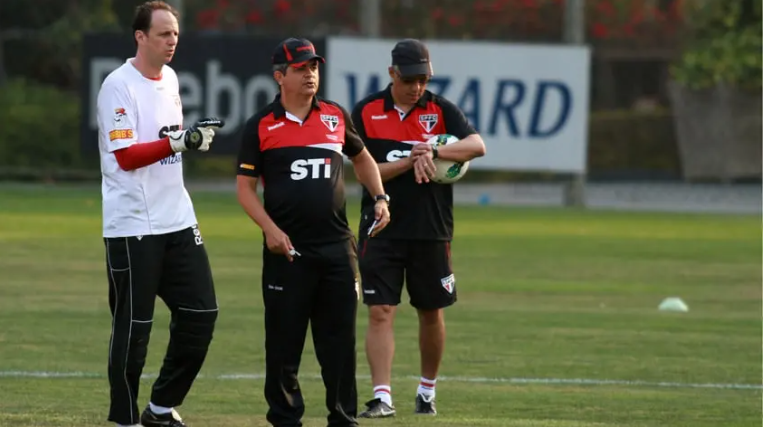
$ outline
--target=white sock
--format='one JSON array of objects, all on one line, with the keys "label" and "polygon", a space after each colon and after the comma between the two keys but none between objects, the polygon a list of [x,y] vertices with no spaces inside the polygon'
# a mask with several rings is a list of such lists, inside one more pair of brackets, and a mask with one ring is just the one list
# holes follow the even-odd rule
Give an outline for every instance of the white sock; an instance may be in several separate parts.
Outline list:
[{"label": "white sock", "polygon": [[374,398],[377,398],[391,407],[392,406],[391,389],[390,385],[380,385],[374,387],[373,392],[374,390]]},{"label": "white sock", "polygon": [[436,379],[428,379],[421,376],[419,387],[418,385],[417,394],[422,395],[426,400],[430,400],[435,398],[435,393]]},{"label": "white sock", "polygon": [[151,411],[155,414],[160,415],[170,413],[172,410],[172,408],[162,407],[163,406],[158,406],[150,402],[149,405]]}]

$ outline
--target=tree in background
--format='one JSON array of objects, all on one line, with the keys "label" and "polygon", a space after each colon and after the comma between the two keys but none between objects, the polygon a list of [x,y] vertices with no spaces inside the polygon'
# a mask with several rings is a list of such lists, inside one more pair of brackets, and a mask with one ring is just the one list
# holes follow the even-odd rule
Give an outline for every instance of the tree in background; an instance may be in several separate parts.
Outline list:
[{"label": "tree in background", "polygon": [[0,5],[0,85],[7,83],[9,77],[20,76],[44,84],[48,84],[75,91],[79,86],[81,55],[81,32],[112,30],[118,28],[117,16],[112,10],[112,0],[1,0]]},{"label": "tree in background", "polygon": [[740,179],[760,180],[761,175],[761,75],[763,70],[761,33],[763,29],[760,0],[698,0],[687,3],[687,15],[690,34],[683,53],[670,69],[673,80],[670,89],[684,178],[696,180],[710,179],[725,182]]},{"label": "tree in background", "polygon": [[762,25],[760,0],[697,0],[686,3],[689,35],[684,53],[672,67],[672,75],[677,82],[686,87],[694,89],[707,89],[720,84],[760,91],[763,66],[761,59],[761,39]]},{"label": "tree in background", "polygon": [[0,178],[23,179],[53,178],[63,172],[87,167],[91,171],[98,170],[95,165],[86,165],[79,152],[80,143],[79,134],[80,102],[78,91],[81,75],[82,32],[117,29],[116,17],[111,8],[111,0],[0,0],[0,95]]}]

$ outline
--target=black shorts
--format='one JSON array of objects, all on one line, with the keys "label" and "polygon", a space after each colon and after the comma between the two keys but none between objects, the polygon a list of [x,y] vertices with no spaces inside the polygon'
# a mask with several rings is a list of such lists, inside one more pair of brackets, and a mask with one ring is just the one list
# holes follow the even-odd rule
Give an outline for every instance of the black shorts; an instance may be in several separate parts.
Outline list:
[{"label": "black shorts", "polygon": [[402,288],[405,281],[412,306],[418,309],[429,310],[444,308],[455,303],[457,299],[454,275],[452,269],[450,246],[450,241],[424,241],[370,238],[362,240],[359,244],[359,263],[364,305],[398,305],[401,301]]}]

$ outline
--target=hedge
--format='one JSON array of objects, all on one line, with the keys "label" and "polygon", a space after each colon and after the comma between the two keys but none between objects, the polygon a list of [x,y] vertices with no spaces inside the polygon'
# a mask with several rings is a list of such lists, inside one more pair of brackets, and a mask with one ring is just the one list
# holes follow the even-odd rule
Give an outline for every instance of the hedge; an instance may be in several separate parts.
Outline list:
[{"label": "hedge", "polygon": [[73,171],[81,171],[86,175],[92,175],[94,170],[97,172],[97,165],[85,163],[79,153],[80,103],[79,96],[50,87],[41,86],[29,83],[22,79],[16,79],[9,82],[0,89],[0,172],[15,177],[44,178],[53,175],[62,175],[71,176]]},{"label": "hedge", "polygon": [[[36,86],[21,80],[15,80],[0,89],[0,178],[21,179],[97,179],[99,175],[97,160],[83,158],[79,153],[80,101],[79,96],[53,88]],[[589,130],[589,176],[654,176],[676,178],[680,177],[680,166],[672,114],[666,111],[646,112],[610,111],[591,114]],[[186,158],[187,176],[197,178],[230,178],[235,171],[235,159],[228,157],[190,154]],[[467,175],[470,180],[498,180],[554,177],[545,174],[493,173],[474,171]],[[354,174],[348,171],[347,178],[352,179]]]}]

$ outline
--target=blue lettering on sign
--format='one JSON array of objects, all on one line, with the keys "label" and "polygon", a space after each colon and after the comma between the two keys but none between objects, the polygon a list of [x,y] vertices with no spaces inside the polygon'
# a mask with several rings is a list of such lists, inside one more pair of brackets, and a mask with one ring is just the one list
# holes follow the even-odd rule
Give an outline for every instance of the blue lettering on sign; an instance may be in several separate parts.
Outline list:
[{"label": "blue lettering on sign", "polygon": [[[540,81],[537,87],[534,107],[530,124],[530,137],[535,138],[542,138],[549,137],[562,129],[568,118],[570,113],[572,98],[569,88],[563,82],[545,81]],[[553,89],[557,90],[561,97],[561,106],[555,124],[548,129],[542,130],[539,128],[547,91]]]},{"label": "blue lettering on sign", "polygon": [[[534,83],[534,96],[529,96],[530,89],[524,81],[516,79],[501,79],[496,82],[494,95],[482,93],[485,83],[475,77],[468,78],[462,88],[454,86],[452,78],[447,76],[436,76],[431,79],[428,88],[432,92],[454,101],[472,125],[480,132],[490,136],[494,136],[507,130],[512,137],[520,138],[541,139],[551,138],[565,127],[570,117],[572,106],[572,92],[569,86],[563,82],[551,80],[539,80]],[[349,99],[349,105],[353,106],[363,98],[382,89],[382,76],[378,74],[371,74],[362,79],[356,74],[348,72],[345,76]],[[483,96],[491,96],[490,111],[483,115],[481,109],[481,100]],[[522,106],[527,107],[529,103],[530,116],[526,123],[517,113]],[[559,107],[553,110],[548,107],[549,96],[557,96]],[[483,119],[487,119],[483,130]]]},{"label": "blue lettering on sign", "polygon": [[179,163],[182,161],[182,157],[177,154],[176,154],[169,156],[160,160],[160,164],[163,165],[169,165]]},{"label": "blue lettering on sign", "polygon": [[357,75],[353,74],[345,74],[345,76],[347,83],[349,98],[349,105],[354,107],[360,100],[372,94],[381,90],[380,81],[380,76],[377,74],[371,75],[367,84],[364,92],[360,93],[358,91],[358,83]]}]

